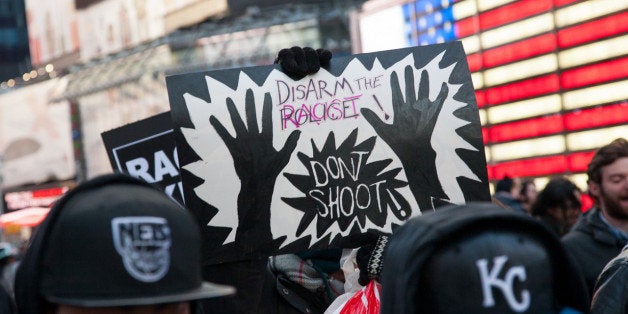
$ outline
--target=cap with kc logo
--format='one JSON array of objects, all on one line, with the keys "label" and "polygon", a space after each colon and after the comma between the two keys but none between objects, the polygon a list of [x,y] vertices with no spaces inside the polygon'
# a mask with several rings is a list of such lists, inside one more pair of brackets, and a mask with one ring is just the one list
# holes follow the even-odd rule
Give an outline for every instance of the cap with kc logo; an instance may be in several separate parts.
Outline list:
[{"label": "cap with kc logo", "polygon": [[588,311],[587,293],[583,278],[560,243],[559,239],[544,226],[527,215],[502,208],[492,203],[472,203],[465,205],[451,205],[412,219],[393,232],[384,261],[382,285],[382,313],[559,313],[561,309],[569,308],[584,312]]},{"label": "cap with kc logo", "polygon": [[110,174],[93,179],[76,187],[57,202],[38,230],[26,255],[16,279],[16,301],[23,312],[40,312],[42,298],[52,303],[87,307],[102,307],[156,304],[189,301],[226,295],[234,293],[234,288],[202,281],[199,230],[191,214],[162,191],[143,181],[121,174]]}]

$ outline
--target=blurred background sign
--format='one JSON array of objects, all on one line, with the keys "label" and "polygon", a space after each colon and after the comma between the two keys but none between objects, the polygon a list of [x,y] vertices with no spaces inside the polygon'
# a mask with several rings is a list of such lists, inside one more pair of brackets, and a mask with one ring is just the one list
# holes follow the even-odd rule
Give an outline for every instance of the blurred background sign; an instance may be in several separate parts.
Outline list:
[{"label": "blurred background sign", "polygon": [[11,226],[24,227],[33,227],[39,225],[43,221],[50,210],[50,208],[44,207],[31,207],[12,212],[7,213],[0,215],[0,226],[6,228]]}]

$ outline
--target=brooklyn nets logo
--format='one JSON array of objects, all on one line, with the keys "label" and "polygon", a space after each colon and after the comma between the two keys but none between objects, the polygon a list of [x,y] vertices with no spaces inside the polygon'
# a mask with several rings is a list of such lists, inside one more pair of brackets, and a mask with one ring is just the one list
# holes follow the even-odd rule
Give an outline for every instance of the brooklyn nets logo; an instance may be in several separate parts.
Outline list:
[{"label": "brooklyn nets logo", "polygon": [[159,280],[165,276],[169,269],[170,263],[170,258],[171,234],[166,219],[158,217],[119,217],[113,219],[111,223],[112,227],[114,245],[118,253],[121,255],[125,269],[134,278],[143,282],[154,282]]}]

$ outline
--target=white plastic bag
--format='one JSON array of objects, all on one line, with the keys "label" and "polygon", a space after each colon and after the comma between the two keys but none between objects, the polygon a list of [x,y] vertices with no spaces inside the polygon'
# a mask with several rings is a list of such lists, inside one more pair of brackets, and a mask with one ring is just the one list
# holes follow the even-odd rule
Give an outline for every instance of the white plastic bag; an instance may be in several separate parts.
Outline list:
[{"label": "white plastic bag", "polygon": [[349,251],[345,250],[341,259],[342,269],[345,276],[345,284],[344,282],[345,293],[337,297],[328,308],[324,314],[375,314],[379,313],[381,285],[372,279],[366,287],[359,285],[358,280],[360,272],[357,266],[356,259],[357,248]]}]

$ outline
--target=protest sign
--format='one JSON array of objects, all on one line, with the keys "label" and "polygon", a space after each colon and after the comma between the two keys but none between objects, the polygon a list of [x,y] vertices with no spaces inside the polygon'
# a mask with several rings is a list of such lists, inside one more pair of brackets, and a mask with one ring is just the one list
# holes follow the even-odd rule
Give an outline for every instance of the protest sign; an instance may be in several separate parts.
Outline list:
[{"label": "protest sign", "polygon": [[330,246],[348,247],[358,245],[367,233],[388,233],[409,218],[443,204],[490,200],[479,116],[465,54],[459,42],[362,54],[332,59],[329,67],[296,81],[283,73],[278,65],[273,65],[184,74],[167,77],[167,85],[179,156],[186,204],[200,220],[205,238],[206,264]]},{"label": "protest sign", "polygon": [[182,204],[184,200],[182,190],[182,185],[171,117],[169,111],[160,114],[101,133],[102,138],[112,167],[114,171],[122,172],[155,184],[163,189],[165,193]]}]

